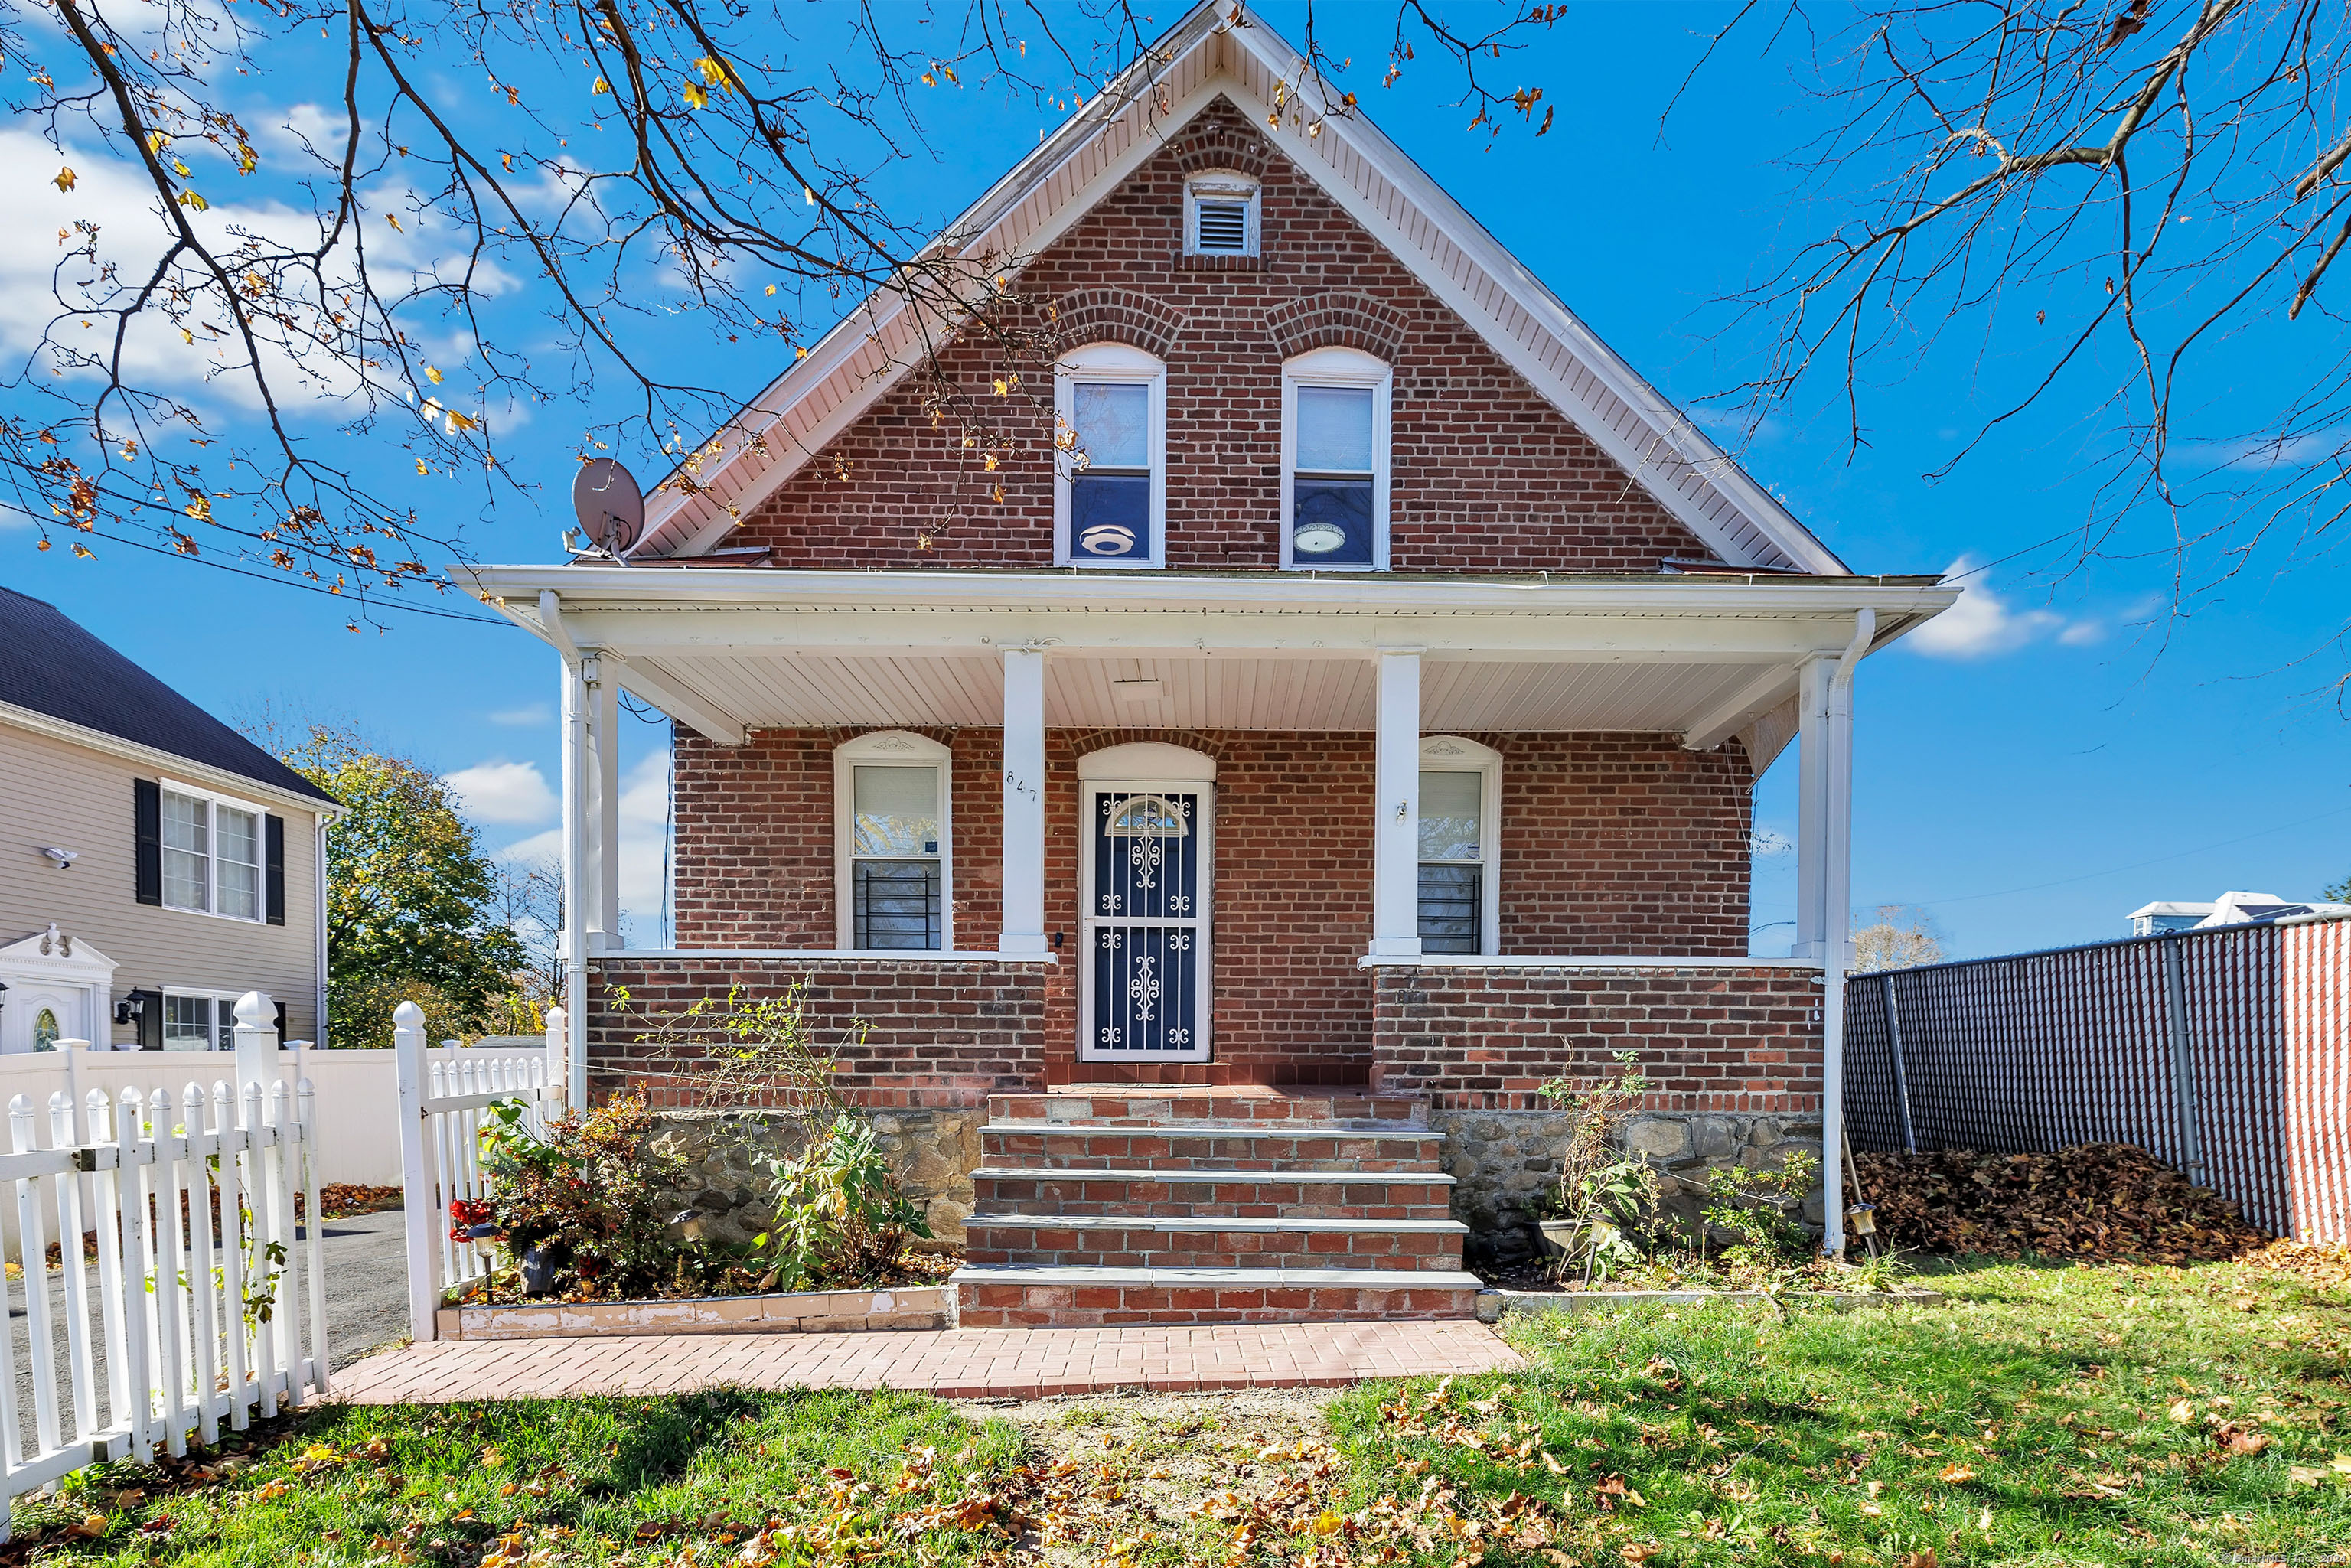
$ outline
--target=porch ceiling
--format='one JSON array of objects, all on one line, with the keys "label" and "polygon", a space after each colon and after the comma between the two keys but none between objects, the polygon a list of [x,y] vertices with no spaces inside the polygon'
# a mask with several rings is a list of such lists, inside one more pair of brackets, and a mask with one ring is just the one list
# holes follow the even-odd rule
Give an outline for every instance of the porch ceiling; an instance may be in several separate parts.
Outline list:
[{"label": "porch ceiling", "polygon": [[[1365,658],[1217,656],[1125,658],[1056,656],[1046,664],[1046,721],[1053,727],[1136,727],[1280,731],[1370,730],[1374,725],[1376,664]],[[1001,723],[1003,671],[995,656],[844,656],[770,653],[755,656],[634,658],[629,667],[733,716],[746,728],[842,726],[987,727]],[[1431,659],[1423,678],[1423,728],[1433,731],[1602,730],[1686,731],[1776,667],[1750,664],[1510,663]]]}]

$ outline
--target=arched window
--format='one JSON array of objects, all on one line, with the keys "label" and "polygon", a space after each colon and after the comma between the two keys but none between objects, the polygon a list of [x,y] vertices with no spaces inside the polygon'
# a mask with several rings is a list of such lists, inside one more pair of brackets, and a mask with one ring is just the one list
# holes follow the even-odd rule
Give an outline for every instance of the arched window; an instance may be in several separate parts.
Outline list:
[{"label": "arched window", "polygon": [[835,751],[837,946],[852,950],[952,950],[951,751],[936,741],[902,730],[859,736]]},{"label": "arched window", "polygon": [[1067,353],[1056,365],[1056,564],[1078,567],[1122,568],[1157,567],[1165,564],[1165,373],[1164,362],[1138,347],[1101,341]]},{"label": "arched window", "polygon": [[37,1015],[33,1029],[32,1048],[36,1052],[55,1051],[62,1032],[57,1015],[51,1009],[44,1008]]},{"label": "arched window", "polygon": [[1281,565],[1302,570],[1376,570],[1388,565],[1389,455],[1393,376],[1386,362],[1354,350],[1332,346],[1296,356],[1284,363],[1282,392]]},{"label": "arched window", "polygon": [[1491,748],[1458,736],[1424,737],[1420,755],[1418,837],[1419,844],[1418,932],[1425,954],[1494,955],[1499,953],[1499,832],[1500,756]]}]

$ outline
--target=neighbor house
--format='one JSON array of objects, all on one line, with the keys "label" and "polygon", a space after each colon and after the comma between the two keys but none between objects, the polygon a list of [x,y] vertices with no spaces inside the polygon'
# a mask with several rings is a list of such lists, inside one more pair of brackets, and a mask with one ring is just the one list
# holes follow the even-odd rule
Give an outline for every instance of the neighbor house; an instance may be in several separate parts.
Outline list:
[{"label": "neighbor house", "polygon": [[[1047,342],[1029,384],[1008,386],[1001,338],[967,330],[918,374],[927,324],[887,295],[849,317],[656,491],[632,550],[471,572],[477,592],[563,655],[576,1047],[597,1084],[640,1082],[680,1104],[696,1094],[701,1057],[647,1026],[699,998],[803,984],[814,1015],[846,1030],[843,1083],[887,1117],[942,1226],[966,1235],[965,1322],[1097,1322],[1463,1311],[1463,1225],[1507,1250],[1544,1177],[1547,1081],[1591,1076],[1632,1051],[1650,1082],[1638,1146],[1671,1166],[1821,1148],[1844,976],[1852,674],[1859,661],[1952,602],[1935,575],[1858,576],[1614,353],[1359,111],[1326,111],[1290,47],[1220,0],[1191,9],[1139,69],[1093,100],[945,232],[954,255],[1001,260],[997,301]],[[614,932],[615,699],[623,688],[675,720],[674,951],[622,951]],[[1793,954],[1750,953],[1750,791],[1761,770],[1800,739],[1802,911]],[[977,438],[960,397],[1016,438]]]},{"label": "neighbor house", "polygon": [[235,998],[258,988],[276,999],[280,1036],[323,1040],[326,979],[322,841],[338,808],[331,797],[45,602],[0,588],[0,1052],[39,1051],[76,1038],[121,1049],[183,1050],[230,1047]]}]

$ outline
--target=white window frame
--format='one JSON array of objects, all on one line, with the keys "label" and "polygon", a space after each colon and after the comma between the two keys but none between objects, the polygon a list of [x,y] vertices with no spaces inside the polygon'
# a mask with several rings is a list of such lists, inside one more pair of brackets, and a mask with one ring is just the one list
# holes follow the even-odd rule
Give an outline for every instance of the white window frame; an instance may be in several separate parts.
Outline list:
[{"label": "white window frame", "polygon": [[[1501,872],[1499,852],[1502,758],[1497,750],[1464,737],[1449,735],[1424,736],[1418,751],[1421,771],[1475,772],[1480,774],[1480,862],[1485,871],[1480,880],[1479,956],[1495,956],[1500,953],[1499,915]],[[1417,827],[1416,823],[1416,889],[1417,883]],[[1417,917],[1417,894],[1416,891],[1416,929]]]},{"label": "white window frame", "polygon": [[[1341,346],[1309,350],[1285,361],[1282,370],[1280,502],[1280,565],[1284,570],[1331,571],[1388,570],[1393,367],[1371,354]],[[1297,392],[1301,386],[1369,388],[1373,391],[1373,560],[1370,566],[1294,559],[1291,545],[1297,447]]]},{"label": "white window frame", "polygon": [[[1130,570],[1165,568],[1166,547],[1165,508],[1167,494],[1165,364],[1155,356],[1130,344],[1104,340],[1081,347],[1061,357],[1055,366],[1055,564],[1093,570]],[[1071,482],[1076,474],[1072,389],[1076,383],[1136,383],[1148,387],[1148,459],[1152,482],[1148,515],[1152,538],[1148,559],[1105,559],[1075,555],[1071,535]]]},{"label": "white window frame", "polygon": [[[1254,257],[1261,254],[1261,193],[1259,183],[1248,175],[1233,171],[1214,171],[1194,175],[1186,181],[1184,216],[1184,249],[1186,256],[1244,256]],[[1246,207],[1244,248],[1239,252],[1201,249],[1198,235],[1198,209],[1203,199],[1220,202],[1240,201]]]},{"label": "white window frame", "polygon": [[[175,913],[199,915],[246,924],[266,924],[270,912],[268,877],[268,810],[257,803],[199,786],[164,779],[158,781],[162,795],[176,794],[205,802],[206,906],[200,909],[163,903],[159,906]],[[256,820],[256,914],[251,916],[226,913],[216,908],[220,899],[218,810],[223,807],[252,814]],[[158,856],[172,852],[162,844],[160,824]],[[168,889],[169,880],[165,875],[162,885]],[[192,990],[189,995],[208,994]]]},{"label": "white window frame", "polygon": [[939,828],[940,946],[931,952],[955,952],[952,801],[952,750],[935,740],[904,730],[883,730],[859,736],[834,748],[834,878],[836,892],[836,949],[844,952],[872,952],[885,956],[920,951],[906,949],[861,949],[854,947],[853,866],[854,769],[855,766],[935,767],[938,777]]},{"label": "white window frame", "polygon": [[169,1011],[172,999],[210,999],[213,1009],[212,1033],[206,1050],[234,1051],[235,1043],[235,1009],[243,993],[215,991],[204,987],[166,985],[161,991],[163,1016],[158,1022],[159,1037],[164,1040],[162,1050],[172,1051],[168,1035],[162,1032],[169,1028]]}]

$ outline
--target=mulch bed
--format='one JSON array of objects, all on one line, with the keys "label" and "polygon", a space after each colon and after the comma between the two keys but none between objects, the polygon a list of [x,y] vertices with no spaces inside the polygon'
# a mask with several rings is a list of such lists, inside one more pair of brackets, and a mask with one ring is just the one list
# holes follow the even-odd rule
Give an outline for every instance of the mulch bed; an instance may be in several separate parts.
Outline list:
[{"label": "mulch bed", "polygon": [[2013,1260],[2030,1254],[2090,1260],[2135,1260],[2168,1264],[2239,1260],[2268,1249],[2272,1239],[2245,1222],[2232,1201],[2201,1188],[2145,1150],[2125,1145],[2096,1144],[2037,1154],[1989,1154],[1954,1148],[1918,1154],[1861,1154],[1855,1162],[1862,1192],[1875,1207],[1879,1245],[1943,1254],[1974,1254]]},{"label": "mulch bed", "polygon": [[[401,1186],[336,1183],[324,1185],[319,1191],[320,1210],[324,1218],[330,1219],[396,1209],[403,1207],[403,1192]],[[300,1207],[301,1195],[297,1194],[297,1207]]]},{"label": "mulch bed", "polygon": [[[754,1287],[764,1270],[746,1266],[730,1269],[721,1281],[687,1278],[636,1292],[591,1291],[572,1288],[547,1297],[529,1298],[520,1294],[512,1273],[504,1271],[489,1277],[488,1287],[469,1298],[469,1304],[562,1304],[632,1301],[684,1301],[758,1293]],[[963,1260],[961,1249],[918,1251],[910,1248],[887,1270],[867,1279],[833,1281],[811,1288],[827,1290],[908,1289],[943,1285]]]}]

